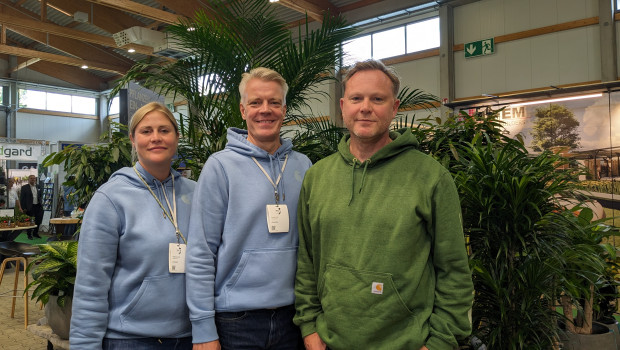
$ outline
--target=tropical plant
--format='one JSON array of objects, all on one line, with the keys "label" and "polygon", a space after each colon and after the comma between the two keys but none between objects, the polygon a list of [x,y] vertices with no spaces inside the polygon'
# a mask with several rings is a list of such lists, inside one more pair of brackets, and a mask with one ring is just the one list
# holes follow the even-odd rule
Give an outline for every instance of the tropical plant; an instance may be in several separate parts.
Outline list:
[{"label": "tropical plant", "polygon": [[43,163],[46,167],[55,164],[63,164],[68,180],[62,184],[75,189],[70,198],[75,205],[86,206],[98,188],[108,180],[112,173],[121,168],[132,165],[131,152],[131,143],[127,135],[122,131],[127,127],[116,123],[112,123],[110,133],[104,133],[101,137],[101,143],[94,145],[84,145],[80,147],[70,146],[60,151],[52,153],[45,158]]},{"label": "tropical plant", "polygon": [[47,244],[39,245],[41,253],[33,258],[29,264],[26,272],[32,272],[33,281],[27,286],[26,290],[35,288],[32,294],[31,299],[47,304],[51,295],[58,296],[57,303],[61,307],[65,305],[67,299],[73,296],[74,285],[76,276],[78,241],[66,240],[68,241],[52,241]]},{"label": "tropical plant", "polygon": [[311,30],[307,24],[303,32],[301,26],[295,40],[286,23],[276,18],[273,6],[264,0],[236,0],[230,1],[210,0],[205,2],[205,10],[197,11],[194,18],[168,27],[168,33],[178,45],[188,52],[187,56],[171,63],[163,63],[149,60],[136,64],[118,83],[113,94],[130,81],[138,81],[143,86],[187,103],[187,114],[180,119],[182,139],[178,152],[195,177],[199,174],[202,166],[208,157],[226,146],[226,128],[246,126],[239,111],[240,96],[238,90],[242,74],[253,68],[261,66],[276,70],[285,78],[289,86],[286,102],[289,115],[307,116],[301,110],[309,108],[309,102],[326,97],[320,86],[334,79],[333,69],[343,56],[339,46],[359,31],[348,25],[342,17],[326,13],[319,29]]},{"label": "tropical plant", "polygon": [[[602,310],[601,306],[608,307],[606,298],[614,299],[618,297],[617,284],[613,275],[616,257],[616,247],[604,241],[613,234],[610,226],[603,224],[604,219],[593,221],[593,211],[589,208],[577,208],[572,213],[579,211],[579,215],[573,215],[569,212],[565,213],[567,220],[572,223],[574,228],[570,237],[570,244],[573,248],[565,251],[563,271],[560,282],[562,290],[560,300],[565,319],[566,330],[573,333],[582,334],[592,334],[593,321],[599,318],[603,318],[604,313],[611,310]],[[578,312],[573,319],[573,308]],[[604,291],[611,286],[611,291]]]}]

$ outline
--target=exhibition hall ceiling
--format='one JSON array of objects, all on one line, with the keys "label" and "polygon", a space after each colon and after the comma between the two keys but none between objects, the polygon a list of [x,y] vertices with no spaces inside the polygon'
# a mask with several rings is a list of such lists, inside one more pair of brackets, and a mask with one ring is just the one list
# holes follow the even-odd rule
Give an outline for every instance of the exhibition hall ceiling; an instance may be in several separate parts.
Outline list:
[{"label": "exhibition hall ceiling", "polygon": [[[103,90],[120,77],[136,62],[151,56],[167,60],[176,59],[175,50],[167,45],[163,36],[166,26],[176,22],[181,17],[192,17],[196,10],[204,7],[208,0],[0,0],[0,60],[8,61],[4,78],[21,80],[24,76],[20,71],[34,71],[86,89]],[[277,16],[292,26],[307,17],[312,21],[319,21],[325,11],[352,15],[353,20],[358,21],[383,15],[389,11],[400,10],[428,2],[428,0],[389,0],[385,1],[371,0],[282,0],[273,3]],[[126,52],[130,46],[136,50],[132,53]]]}]

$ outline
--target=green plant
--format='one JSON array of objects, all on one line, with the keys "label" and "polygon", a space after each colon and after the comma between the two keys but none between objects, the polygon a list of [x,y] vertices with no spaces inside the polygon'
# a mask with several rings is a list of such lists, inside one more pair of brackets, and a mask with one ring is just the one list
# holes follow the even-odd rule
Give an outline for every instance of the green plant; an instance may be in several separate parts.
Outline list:
[{"label": "green plant", "polygon": [[277,19],[272,5],[262,0],[236,0],[230,1],[211,0],[204,2],[210,14],[199,10],[193,19],[168,27],[168,33],[179,46],[185,48],[190,55],[171,63],[145,61],[137,64],[119,81],[113,93],[122,88],[127,82],[138,81],[145,87],[187,102],[187,114],[181,116],[181,140],[178,154],[192,171],[192,176],[198,176],[205,161],[212,154],[224,148],[226,141],[226,129],[230,127],[245,127],[239,109],[240,96],[238,90],[242,74],[250,69],[261,66],[276,70],[286,79],[289,89],[286,100],[288,114],[309,117],[303,110],[308,110],[309,102],[327,97],[319,86],[334,79],[334,68],[343,55],[339,45],[355,35],[359,30],[348,25],[342,16],[326,14],[318,29],[300,28],[295,38],[285,22]]},{"label": "green plant", "polygon": [[131,154],[131,143],[127,135],[121,131],[127,127],[114,122],[111,126],[111,134],[105,133],[101,138],[102,143],[95,145],[84,145],[80,147],[70,146],[61,151],[52,153],[45,158],[43,163],[46,167],[55,164],[63,164],[65,171],[70,179],[62,184],[65,186],[71,186],[76,190],[71,194],[73,203],[84,207],[90,200],[98,188],[107,181],[112,173],[121,168],[132,165]]},{"label": "green plant", "polygon": [[72,298],[76,276],[78,241],[52,241],[47,244],[39,245],[41,253],[31,260],[27,269],[27,273],[32,271],[33,281],[25,288],[28,290],[34,287],[31,298],[46,304],[49,300],[50,295],[58,295],[57,303],[60,307],[65,305],[67,298]]},{"label": "green plant", "polygon": [[[559,281],[562,289],[560,300],[565,318],[566,330],[579,334],[591,334],[594,320],[612,316],[614,311],[609,309],[614,302],[610,300],[618,297],[614,275],[617,248],[604,241],[613,234],[610,226],[603,224],[604,219],[592,221],[593,213],[590,208],[578,208],[579,214],[573,216],[570,212],[565,213],[567,221],[571,223],[573,227],[570,238],[571,249],[564,252],[564,261],[563,272]],[[573,320],[573,307],[577,312],[577,316]]]}]

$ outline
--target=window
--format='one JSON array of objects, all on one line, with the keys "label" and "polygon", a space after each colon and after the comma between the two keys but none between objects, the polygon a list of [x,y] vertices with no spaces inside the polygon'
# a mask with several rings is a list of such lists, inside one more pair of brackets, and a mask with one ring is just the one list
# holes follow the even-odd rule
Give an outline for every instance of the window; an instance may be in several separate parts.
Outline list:
[{"label": "window", "polygon": [[440,43],[439,26],[439,18],[438,17],[431,19],[406,25],[406,34],[407,42],[406,40],[407,53],[415,52],[429,49],[439,47]]},{"label": "window", "polygon": [[373,58],[378,59],[402,55],[406,53],[405,42],[405,27],[399,27],[393,29],[380,32],[373,34]]},{"label": "window", "polygon": [[45,110],[59,112],[80,114],[89,115],[97,115],[96,110],[96,99],[93,97],[87,97],[75,95],[48,92],[35,90],[23,89],[19,89],[19,107],[24,108]]},{"label": "window", "polygon": [[109,115],[116,115],[120,113],[120,98],[117,96],[113,98],[109,106],[108,116]]},{"label": "window", "polygon": [[439,17],[434,17],[430,19],[410,23],[389,29],[374,32],[354,39],[342,45],[344,54],[345,52],[344,66],[350,65],[357,61],[369,59],[382,59],[439,47],[440,42],[439,23]]}]

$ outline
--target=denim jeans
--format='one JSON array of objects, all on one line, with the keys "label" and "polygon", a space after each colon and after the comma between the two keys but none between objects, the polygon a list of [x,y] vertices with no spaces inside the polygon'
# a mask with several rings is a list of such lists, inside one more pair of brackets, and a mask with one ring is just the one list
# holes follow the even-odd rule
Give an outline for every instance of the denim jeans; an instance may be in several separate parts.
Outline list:
[{"label": "denim jeans", "polygon": [[275,309],[266,309],[237,312],[218,312],[215,316],[215,320],[222,350],[256,350],[260,349],[277,350],[292,350],[303,349],[303,342],[299,328],[292,321],[295,311],[294,306],[291,305]]},{"label": "denim jeans", "polygon": [[193,346],[191,337],[184,338],[145,338],[123,339],[116,339],[104,338],[102,350],[150,350],[154,349],[161,350],[191,350]]}]

